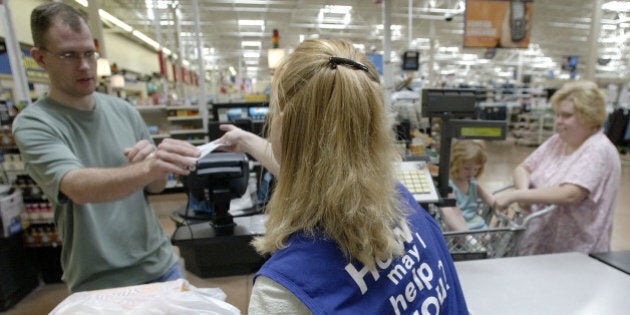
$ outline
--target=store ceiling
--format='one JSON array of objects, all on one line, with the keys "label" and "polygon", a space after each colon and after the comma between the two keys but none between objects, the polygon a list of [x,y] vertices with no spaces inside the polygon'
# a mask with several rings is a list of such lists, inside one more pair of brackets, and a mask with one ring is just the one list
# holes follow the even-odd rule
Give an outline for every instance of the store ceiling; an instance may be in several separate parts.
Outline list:
[{"label": "store ceiling", "polygon": [[[361,45],[368,52],[383,52],[383,5],[374,0],[325,1],[321,0],[254,0],[242,1],[220,0],[198,0],[198,8],[194,7],[194,0],[165,1],[141,0],[101,0],[101,8],[152,38],[157,39],[157,28],[150,17],[153,3],[159,3],[160,31],[163,45],[177,52],[177,30],[173,3],[177,3],[181,48],[194,69],[198,64],[195,13],[199,14],[202,48],[207,67],[224,71],[231,66],[250,77],[268,78],[267,49],[272,48],[272,31],[278,29],[280,36],[279,47],[290,50],[304,38],[312,37],[327,38],[344,38]],[[545,80],[549,70],[554,70],[556,79],[569,76],[560,69],[564,57],[571,55],[579,56],[578,73],[584,73],[589,43],[589,33],[594,0],[535,0],[530,45],[529,49],[499,49],[491,60],[484,59],[484,49],[462,48],[464,31],[463,17],[464,1],[450,0],[391,0],[392,48],[394,64],[399,64],[401,54],[409,48],[421,50],[421,71],[410,74],[415,77],[427,76],[429,45],[428,38],[436,38],[439,49],[436,57],[438,73],[446,77],[457,77],[463,81],[483,83],[489,78],[511,78],[513,71],[521,67],[524,73],[532,74],[535,80]],[[615,12],[604,10],[602,14],[602,26],[598,41],[598,58],[611,59],[606,66],[597,65],[597,78],[604,80],[630,80],[630,12]],[[349,19],[344,20],[345,15],[324,12],[327,5],[342,5],[351,7]],[[250,26],[239,25],[239,20],[262,20],[264,25]],[[112,25],[106,25],[105,32],[121,32],[133,38],[129,33]],[[260,42],[260,46],[243,46],[243,42]],[[444,19],[447,13],[455,14],[451,22]],[[320,15],[330,19],[326,22],[317,22]],[[243,57],[258,52],[259,57]],[[598,0],[605,4],[610,0]]]}]

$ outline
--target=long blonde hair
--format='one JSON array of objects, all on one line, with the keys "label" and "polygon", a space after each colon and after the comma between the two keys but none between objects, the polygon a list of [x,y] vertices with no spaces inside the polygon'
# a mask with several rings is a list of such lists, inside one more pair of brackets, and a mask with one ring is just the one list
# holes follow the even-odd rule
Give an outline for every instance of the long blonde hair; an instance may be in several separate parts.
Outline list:
[{"label": "long blonde hair", "polygon": [[[300,44],[275,72],[270,100],[270,126],[274,126],[273,121],[282,112],[280,173],[275,190],[267,208],[269,216],[266,225],[266,235],[256,239],[253,244],[261,254],[270,254],[286,246],[286,242],[293,233],[303,232],[310,236],[322,235],[334,240],[348,258],[355,258],[367,266],[374,267],[374,259],[387,259],[402,253],[402,247],[397,242],[392,230],[395,225],[406,223],[396,187],[394,164],[399,158],[395,144],[391,116],[383,103],[383,94],[376,69],[371,62],[348,42],[340,40],[307,40]],[[367,65],[367,71],[343,64],[336,65],[329,62],[330,57],[346,58]]]}]

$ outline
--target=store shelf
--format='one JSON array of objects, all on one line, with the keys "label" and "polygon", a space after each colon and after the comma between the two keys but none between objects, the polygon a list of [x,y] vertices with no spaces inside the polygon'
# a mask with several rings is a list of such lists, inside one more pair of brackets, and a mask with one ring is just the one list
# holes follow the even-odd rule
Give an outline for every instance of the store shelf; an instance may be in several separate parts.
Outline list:
[{"label": "store shelf", "polygon": [[197,106],[187,105],[189,106],[179,105],[146,105],[137,107],[149,129],[152,133],[151,137],[157,143],[166,138],[174,138],[188,141],[193,144],[202,144],[207,143],[207,131],[203,123],[203,117]]},{"label": "store shelf", "polygon": [[137,110],[140,112],[144,112],[161,111],[165,109],[166,109],[166,105],[153,105],[149,106],[136,106]]},{"label": "store shelf", "polygon": [[523,113],[517,115],[517,121],[513,125],[512,133],[515,139],[516,144],[532,146],[540,145],[547,139],[555,133],[555,117],[553,114],[546,111],[536,111],[534,112]]},{"label": "store shelf", "polygon": [[202,118],[202,117],[198,115],[193,115],[195,116],[183,116],[167,117],[167,120],[172,122],[177,121],[184,121],[197,120],[201,120]]},{"label": "store shelf", "polygon": [[170,133],[171,136],[182,135],[200,134],[204,134],[207,133],[205,129],[201,128],[197,129],[189,129],[175,130],[171,130]]}]

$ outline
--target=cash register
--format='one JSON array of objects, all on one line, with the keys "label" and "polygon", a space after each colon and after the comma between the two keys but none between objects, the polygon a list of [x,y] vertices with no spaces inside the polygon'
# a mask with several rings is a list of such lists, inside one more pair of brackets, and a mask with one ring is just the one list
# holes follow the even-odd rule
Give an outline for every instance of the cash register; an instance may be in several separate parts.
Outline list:
[{"label": "cash register", "polygon": [[[507,122],[498,120],[485,120],[475,119],[478,115],[477,96],[475,89],[422,89],[422,115],[431,119],[436,117],[441,120],[439,157],[439,169],[437,186],[439,195],[445,197],[450,193],[449,177],[451,142],[453,138],[458,139],[505,140],[507,132]],[[442,200],[440,206],[454,206],[454,200]]]},{"label": "cash register", "polygon": [[264,224],[266,216],[256,212],[241,216],[235,216],[230,213],[230,203],[232,199],[240,197],[248,191],[249,179],[249,160],[245,153],[217,152],[211,152],[197,160],[195,168],[183,180],[184,186],[189,195],[197,200],[209,203],[213,211],[207,220],[189,220],[189,216],[184,215],[185,220],[181,221],[171,238],[173,244],[179,248],[187,270],[203,278],[247,274],[257,271],[265,261],[265,257],[260,256],[250,244],[254,237],[264,234]]}]

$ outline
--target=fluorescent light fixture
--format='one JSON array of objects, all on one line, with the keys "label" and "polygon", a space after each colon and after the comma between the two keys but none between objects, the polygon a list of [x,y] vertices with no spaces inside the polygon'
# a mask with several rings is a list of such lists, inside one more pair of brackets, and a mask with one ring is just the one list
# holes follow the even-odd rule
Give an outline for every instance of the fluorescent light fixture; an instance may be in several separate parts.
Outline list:
[{"label": "fluorescent light fixture", "polygon": [[275,49],[269,49],[268,52],[268,65],[269,69],[276,69],[280,64],[284,58],[285,56],[285,50],[283,49],[277,48]]},{"label": "fluorescent light fixture", "polygon": [[352,10],[352,6],[332,5],[327,5],[322,9],[319,11],[321,12],[333,14],[348,14]]},{"label": "fluorescent light fixture", "polygon": [[237,73],[234,67],[232,66],[231,65],[228,69],[230,73],[231,73],[234,77]]},{"label": "fluorescent light fixture", "polygon": [[108,59],[104,58],[99,58],[97,61],[97,76],[100,77],[110,76],[111,74],[111,68]]},{"label": "fluorescent light fixture", "polygon": [[241,26],[260,26],[260,27],[264,26],[264,21],[262,20],[238,20],[238,25]]},{"label": "fluorescent light fixture", "polygon": [[[145,5],[147,9],[147,15],[148,19],[152,20],[155,18],[153,14],[154,8],[153,6],[154,2],[153,0],[145,0]],[[158,10],[164,10],[168,9],[169,5],[170,4],[166,1],[157,1],[157,6]],[[178,4],[174,2],[173,7],[174,7]]]},{"label": "fluorescent light fixture", "polygon": [[365,52],[365,45],[363,44],[353,44],[353,47],[358,50],[362,52]]},{"label": "fluorescent light fixture", "polygon": [[74,1],[85,7],[89,6],[88,5],[88,1],[86,0],[76,0]]},{"label": "fluorescent light fixture", "polygon": [[603,11],[604,10],[618,12],[630,12],[630,2],[626,1],[611,1],[606,3],[605,2],[602,6]]},{"label": "fluorescent light fixture", "polygon": [[260,53],[259,52],[247,51],[243,53],[243,57],[246,58],[258,58],[260,57]]},{"label": "fluorescent light fixture", "polygon": [[[352,6],[327,5],[320,9],[318,15],[317,20],[321,27],[322,25],[331,24],[336,25],[336,27],[326,27],[329,28],[343,28],[351,22],[351,14]],[[342,15],[340,16],[333,16],[335,15]]]},{"label": "fluorescent light fixture", "polygon": [[117,89],[121,89],[125,87],[125,79],[123,75],[117,74],[112,76],[111,76],[110,80],[111,86],[112,88]]},{"label": "fluorescent light fixture", "polygon": [[101,9],[99,9],[99,15],[106,20],[116,25],[124,30],[128,32],[130,32],[134,29],[132,27],[115,17],[109,13]]},{"label": "fluorescent light fixture", "polygon": [[139,31],[137,30],[135,30],[131,33],[135,36],[151,46],[153,46],[156,50],[161,46],[157,42],[145,35]]},{"label": "fluorescent light fixture", "polygon": [[241,47],[256,47],[260,48],[261,46],[261,41],[242,41],[241,43]]},{"label": "fluorescent light fixture", "polygon": [[258,65],[259,63],[260,62],[256,59],[248,59],[243,61],[247,65]]},{"label": "fluorescent light fixture", "polygon": [[173,54],[171,53],[173,52],[169,49],[165,47],[162,47],[162,49],[164,53],[164,54],[169,55]]}]

